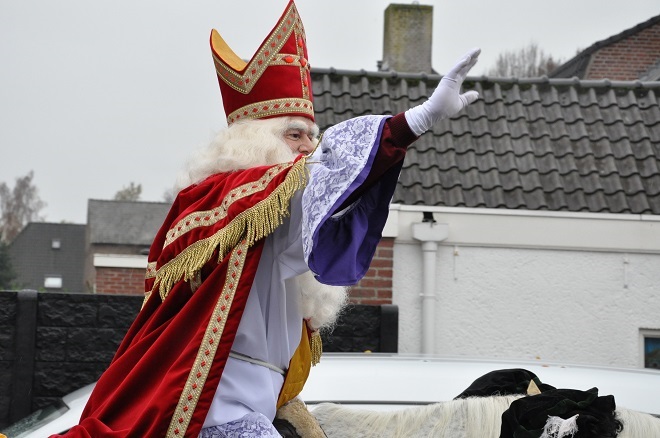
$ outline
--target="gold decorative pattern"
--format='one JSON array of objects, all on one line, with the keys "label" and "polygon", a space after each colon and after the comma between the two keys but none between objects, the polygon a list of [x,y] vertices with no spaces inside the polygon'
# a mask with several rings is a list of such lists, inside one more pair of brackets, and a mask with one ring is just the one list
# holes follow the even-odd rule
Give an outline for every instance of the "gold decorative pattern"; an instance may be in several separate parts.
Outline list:
[{"label": "gold decorative pattern", "polygon": [[[284,163],[273,167],[260,178],[258,180],[244,184],[230,191],[218,207],[210,210],[191,213],[180,220],[168,231],[163,247],[166,247],[182,235],[195,228],[203,226],[210,226],[225,218],[228,210],[232,203],[243,198],[265,189],[268,184],[280,173],[290,167],[292,163]],[[154,265],[154,277],[155,275],[155,263]]]},{"label": "gold decorative pattern", "polygon": [[284,65],[295,66],[300,67],[306,70],[310,69],[308,62],[304,56],[302,52],[298,55],[294,55],[280,54],[271,61],[270,65]]},{"label": "gold decorative pattern", "polygon": [[234,111],[227,116],[227,120],[229,124],[233,123],[239,120],[261,118],[281,114],[288,114],[295,112],[307,114],[313,117],[314,113],[313,105],[310,100],[297,98],[284,98],[280,99],[276,99],[263,101],[247,105]]},{"label": "gold decorative pattern", "polygon": [[156,270],[157,272],[156,266],[157,266],[156,262],[155,262],[148,263],[146,270],[145,277],[145,279],[155,278],[156,274]]},{"label": "gold decorative pattern", "polygon": [[241,75],[229,66],[213,52],[213,57],[217,75],[221,79],[228,85],[237,91],[244,94],[249,94],[252,89],[271,63],[272,59],[278,54],[290,36],[292,32],[296,31],[296,41],[300,38],[304,38],[304,34],[301,20],[293,3],[292,3],[283,18],[274,29],[269,37],[254,56]]},{"label": "gold decorative pattern", "polygon": [[311,96],[309,80],[309,71],[311,67],[308,62],[304,57],[304,51],[306,42],[304,38],[305,34],[301,19],[298,16],[298,21],[295,23],[296,27],[296,45],[297,53],[299,57],[299,61],[301,65],[300,72],[302,88],[302,94],[304,99],[312,100]]},{"label": "gold decorative pattern", "polygon": [[305,187],[307,180],[307,172],[305,166],[305,156],[293,164],[284,180],[264,199],[240,213],[228,224],[209,237],[192,243],[172,259],[160,267],[157,272],[152,291],[158,288],[161,299],[165,300],[172,287],[181,280],[188,281],[210,260],[217,249],[219,262],[240,242],[245,240],[250,247],[257,241],[272,233],[282,222],[284,217],[289,215],[289,203],[295,192]]},{"label": "gold decorative pattern", "polygon": [[243,269],[249,245],[245,240],[238,244],[231,254],[223,289],[217,301],[207,327],[201,344],[169,426],[166,437],[184,437],[200,397],[224,330],[225,325]]}]

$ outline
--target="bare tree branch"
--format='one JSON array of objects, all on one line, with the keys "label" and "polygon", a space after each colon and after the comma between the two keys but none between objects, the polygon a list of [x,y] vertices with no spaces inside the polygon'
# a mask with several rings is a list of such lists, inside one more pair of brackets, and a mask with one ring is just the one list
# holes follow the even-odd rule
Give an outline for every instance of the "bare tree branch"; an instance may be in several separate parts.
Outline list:
[{"label": "bare tree branch", "polygon": [[135,184],[134,182],[130,182],[130,185],[117,192],[114,197],[114,200],[123,201],[139,201],[141,195],[142,189],[141,184]]},{"label": "bare tree branch", "polygon": [[500,54],[497,59],[494,66],[488,72],[488,76],[505,77],[538,77],[548,74],[562,63],[559,59],[554,59],[551,55],[547,55],[534,41],[527,46],[517,50],[506,51]]},{"label": "bare tree branch", "polygon": [[31,170],[26,176],[17,178],[13,191],[5,182],[0,183],[0,240],[7,242],[11,242],[27,223],[41,221],[45,219],[38,213],[47,205],[38,197],[38,189],[33,183],[33,173]]}]

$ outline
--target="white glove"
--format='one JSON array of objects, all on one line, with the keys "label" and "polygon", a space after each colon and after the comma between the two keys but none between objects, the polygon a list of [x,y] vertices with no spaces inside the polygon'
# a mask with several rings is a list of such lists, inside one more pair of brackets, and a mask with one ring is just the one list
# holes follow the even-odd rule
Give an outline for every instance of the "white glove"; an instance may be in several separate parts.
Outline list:
[{"label": "white glove", "polygon": [[412,131],[419,136],[428,130],[438,121],[452,116],[479,98],[478,91],[469,91],[463,94],[459,94],[462,83],[470,70],[476,63],[481,50],[477,48],[471,50],[443,77],[431,96],[427,101],[406,111],[405,116]]}]

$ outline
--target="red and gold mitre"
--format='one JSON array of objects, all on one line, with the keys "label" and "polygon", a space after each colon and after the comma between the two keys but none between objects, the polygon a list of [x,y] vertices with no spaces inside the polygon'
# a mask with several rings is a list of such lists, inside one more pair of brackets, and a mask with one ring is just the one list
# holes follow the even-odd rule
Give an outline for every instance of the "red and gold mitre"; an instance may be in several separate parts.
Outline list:
[{"label": "red and gold mitre", "polygon": [[306,39],[303,25],[293,0],[291,0],[276,25],[249,62],[242,60],[227,44],[215,29],[211,32],[211,48],[228,124],[245,119],[258,119],[282,116],[304,116],[314,121],[310,69],[307,56]]}]

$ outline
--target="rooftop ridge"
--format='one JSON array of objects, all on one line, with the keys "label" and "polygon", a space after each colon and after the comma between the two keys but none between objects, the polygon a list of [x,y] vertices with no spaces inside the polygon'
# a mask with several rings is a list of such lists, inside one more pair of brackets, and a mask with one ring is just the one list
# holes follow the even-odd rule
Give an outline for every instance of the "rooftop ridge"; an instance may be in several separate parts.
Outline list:
[{"label": "rooftop ridge", "polygon": [[[480,76],[468,76],[463,83],[469,88],[469,82],[501,84],[535,85],[537,84],[555,86],[572,86],[588,88],[616,88],[639,89],[660,89],[660,81],[643,81],[639,80],[631,81],[615,81],[607,79],[591,80],[583,80],[577,77],[567,78],[551,78],[545,75],[540,77],[530,78],[520,78],[498,77],[484,75]],[[361,76],[377,78],[405,79],[429,81],[433,82],[442,80],[443,75],[422,73],[396,72],[368,71],[363,69],[359,70],[353,70],[337,69],[333,67],[327,68],[312,68],[312,74],[325,75],[336,75],[344,77],[351,76]]]}]

